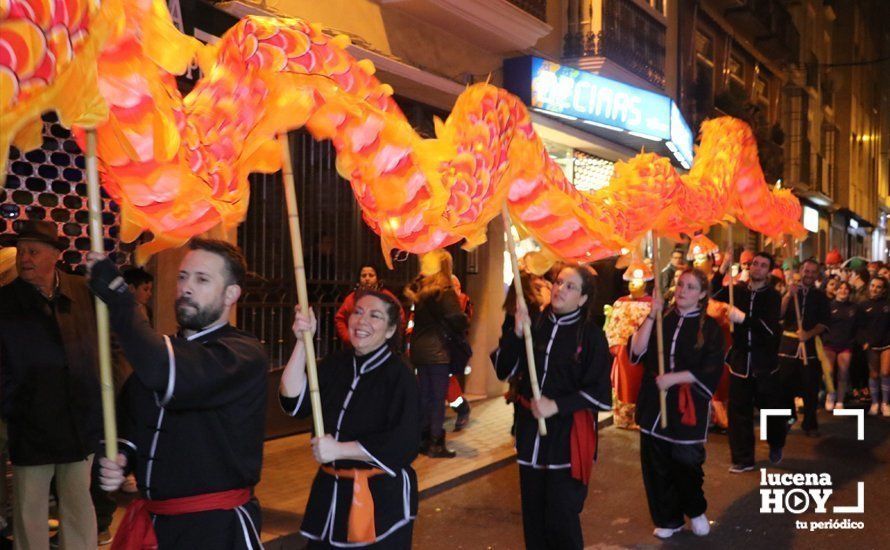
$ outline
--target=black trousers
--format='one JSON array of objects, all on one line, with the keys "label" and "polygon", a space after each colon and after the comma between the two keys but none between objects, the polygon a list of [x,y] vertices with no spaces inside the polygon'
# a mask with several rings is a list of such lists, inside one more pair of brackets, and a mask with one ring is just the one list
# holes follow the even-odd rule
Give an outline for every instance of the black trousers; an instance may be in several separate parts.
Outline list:
[{"label": "black trousers", "polygon": [[[778,373],[772,374],[765,372],[758,376],[750,375],[747,379],[731,375],[730,379],[728,415],[729,417],[729,439],[732,463],[742,465],[753,465],[755,461],[755,438],[754,434],[755,418],[759,425],[759,416],[755,417],[754,408],[763,409],[785,408],[785,404]],[[767,422],[767,438],[770,448],[784,448],[787,430],[787,416],[769,416]]]},{"label": "black trousers", "polygon": [[583,549],[583,540],[580,522],[580,516],[587,494],[587,486],[572,477],[570,469],[540,470],[520,465],[520,486],[524,536],[527,550],[562,550]]},{"label": "black trousers", "polygon": [[783,407],[791,408],[792,415],[796,417],[794,402],[795,396],[802,396],[804,404],[804,418],[801,426],[804,431],[818,430],[818,421],[817,416],[819,388],[822,377],[822,367],[819,359],[814,357],[808,358],[808,365],[804,365],[802,360],[780,356],[779,361],[779,378],[783,392]]},{"label": "black trousers", "polygon": [[420,395],[421,430],[429,433],[432,438],[438,438],[444,434],[445,400],[449,383],[450,367],[446,364],[443,365],[416,365]]},{"label": "black trousers", "polygon": [[[413,528],[414,522],[412,521],[389,535],[383,540],[373,544],[359,547],[371,550],[411,550],[412,546]],[[319,541],[309,540],[306,549],[313,550],[331,549],[338,548],[325,541]]]},{"label": "black trousers", "polygon": [[677,444],[641,433],[640,448],[643,481],[647,496],[650,514],[656,527],[667,528],[678,528],[685,524],[684,515],[691,518],[704,514],[708,506],[703,491],[703,466],[706,454],[704,444]]}]

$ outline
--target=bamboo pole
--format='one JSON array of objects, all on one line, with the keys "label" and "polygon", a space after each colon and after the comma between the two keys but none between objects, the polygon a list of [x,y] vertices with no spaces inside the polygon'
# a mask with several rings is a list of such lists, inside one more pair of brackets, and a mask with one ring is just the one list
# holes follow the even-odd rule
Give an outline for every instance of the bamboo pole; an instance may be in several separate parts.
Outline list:
[{"label": "bamboo pole", "polygon": [[[797,292],[795,291],[793,295],[793,298],[796,316],[798,329],[799,333],[803,331],[802,320],[801,315],[801,311]],[[798,348],[798,352],[802,357],[802,361],[804,366],[808,366],[808,360],[806,352],[806,347],[804,342],[799,340]]]},{"label": "bamboo pole", "polygon": [[[309,304],[302,242],[296,194],[293,173],[291,153],[287,133],[278,134],[278,140],[281,146],[283,183],[284,186],[289,228],[298,301],[302,312],[309,314]],[[302,332],[306,359],[306,367],[315,435],[319,438],[325,434],[323,420],[317,374],[316,357],[314,346],[313,335],[308,332]]]},{"label": "bamboo pole", "polygon": [[[515,243],[512,233],[512,221],[506,203],[504,203],[502,211],[502,216],[508,249],[510,255],[513,272],[513,282],[516,295],[517,311],[520,306],[528,310],[522,287]],[[523,328],[523,333],[530,381],[533,398],[537,400],[541,398],[541,393],[537,377],[530,323],[526,322]],[[540,436],[547,436],[546,419],[538,418],[538,429]]]},{"label": "bamboo pole", "polygon": [[[658,359],[658,371],[660,376],[665,374],[664,355],[663,324],[663,311],[656,315],[656,336]],[[654,278],[654,292],[659,298],[663,299],[660,277],[657,272],[660,268],[660,255],[658,239],[654,237],[654,233],[650,230],[649,238],[653,248],[653,261],[655,268],[656,275]],[[659,390],[660,424],[663,429],[667,428],[667,405],[666,400],[667,392],[663,390]]]},{"label": "bamboo pole", "polygon": [[[729,284],[729,304],[732,309],[734,306],[734,282],[735,282],[733,273],[734,257],[729,266],[729,275],[730,279]],[[733,225],[731,222],[728,226],[728,244],[726,254],[734,254],[733,231]],[[730,322],[729,325],[730,334],[734,332],[734,323]]]},{"label": "bamboo pole", "polygon": [[[115,392],[111,364],[110,330],[108,310],[106,304],[95,296],[95,305],[98,341],[98,351],[101,397],[106,458],[117,462],[118,448],[115,406]],[[104,253],[104,233],[102,223],[102,204],[99,183],[96,152],[97,146],[96,130],[92,128],[86,130],[86,163],[87,179],[89,232],[92,252]]]}]

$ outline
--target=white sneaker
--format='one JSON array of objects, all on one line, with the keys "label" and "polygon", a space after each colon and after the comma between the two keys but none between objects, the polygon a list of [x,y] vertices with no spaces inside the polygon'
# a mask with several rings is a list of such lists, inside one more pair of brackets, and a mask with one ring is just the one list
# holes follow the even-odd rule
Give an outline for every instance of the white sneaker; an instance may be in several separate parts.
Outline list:
[{"label": "white sneaker", "polygon": [[882,416],[886,417],[890,417],[890,403],[881,403],[881,412]]},{"label": "white sneaker", "polygon": [[829,398],[830,399],[826,399],[825,404],[825,410],[830,412],[831,411],[835,408],[835,405],[834,401]]},{"label": "white sneaker", "polygon": [[877,416],[879,413],[879,403],[872,403],[869,409],[867,414],[870,416]]},{"label": "white sneaker", "polygon": [[694,534],[698,536],[705,536],[709,534],[710,530],[710,525],[708,520],[705,514],[701,514],[701,515],[690,519],[691,527]]},{"label": "white sneaker", "polygon": [[668,539],[674,534],[682,530],[683,526],[674,529],[657,527],[653,530],[653,535],[661,539]]},{"label": "white sneaker", "polygon": [[841,401],[839,401],[834,404],[834,409],[841,410],[843,410],[845,407],[843,402]]}]

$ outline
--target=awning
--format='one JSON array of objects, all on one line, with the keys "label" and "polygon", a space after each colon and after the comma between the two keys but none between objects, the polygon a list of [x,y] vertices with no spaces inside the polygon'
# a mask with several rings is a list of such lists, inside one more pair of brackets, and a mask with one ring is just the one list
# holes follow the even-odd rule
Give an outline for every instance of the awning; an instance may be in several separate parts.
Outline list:
[{"label": "awning", "polygon": [[[870,228],[875,226],[875,225],[855,212],[846,207],[838,209],[839,210],[834,214],[838,215],[843,216],[849,220],[854,220],[856,224],[855,230],[858,227],[866,228]],[[854,224],[850,224],[851,228]]]},{"label": "awning", "polygon": [[811,206],[828,214],[836,212],[842,208],[839,204],[834,202],[830,197],[820,192],[798,187],[794,187],[793,192],[802,202]]}]

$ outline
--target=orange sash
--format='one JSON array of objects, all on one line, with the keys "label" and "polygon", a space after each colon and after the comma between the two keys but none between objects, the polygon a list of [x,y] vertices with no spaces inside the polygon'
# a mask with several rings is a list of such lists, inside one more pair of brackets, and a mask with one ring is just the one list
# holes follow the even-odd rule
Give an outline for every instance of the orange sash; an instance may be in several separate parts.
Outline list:
[{"label": "orange sash", "polygon": [[353,479],[353,493],[348,522],[348,528],[347,541],[351,543],[372,543],[376,541],[376,533],[374,517],[374,501],[369,489],[368,478],[383,474],[383,470],[375,468],[367,469],[335,469],[329,466],[321,466],[322,471],[337,478]]}]

